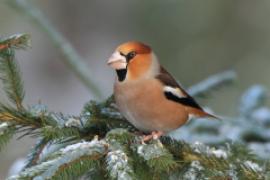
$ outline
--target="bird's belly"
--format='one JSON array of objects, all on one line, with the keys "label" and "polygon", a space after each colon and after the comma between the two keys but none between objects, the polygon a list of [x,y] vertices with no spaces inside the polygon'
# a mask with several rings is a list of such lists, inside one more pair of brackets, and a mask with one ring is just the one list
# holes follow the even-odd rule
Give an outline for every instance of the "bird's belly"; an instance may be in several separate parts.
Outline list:
[{"label": "bird's belly", "polygon": [[[171,101],[167,100],[165,96],[163,96],[163,92],[155,91],[153,92],[151,88],[138,88],[144,86],[137,86],[133,88],[115,89],[119,91],[115,97],[115,99],[120,111],[128,121],[140,130],[147,132],[157,130],[167,132],[171,131],[179,127],[187,121],[188,116],[184,108],[180,105]],[[153,87],[148,84],[148,87]]]}]

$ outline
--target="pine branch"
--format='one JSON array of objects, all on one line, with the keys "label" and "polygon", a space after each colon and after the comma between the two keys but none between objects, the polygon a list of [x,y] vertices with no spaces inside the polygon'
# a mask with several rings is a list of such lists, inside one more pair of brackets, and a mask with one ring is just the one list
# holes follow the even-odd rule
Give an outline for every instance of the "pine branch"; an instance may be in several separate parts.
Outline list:
[{"label": "pine branch", "polygon": [[97,161],[99,158],[99,156],[83,156],[69,163],[68,165],[64,164],[57,169],[59,169],[51,179],[57,180],[62,179],[64,180],[69,179],[77,179],[77,178],[82,176],[86,173],[92,169],[97,168],[99,165],[99,161]]},{"label": "pine branch", "polygon": [[38,162],[40,158],[41,154],[46,146],[48,142],[48,141],[43,138],[41,139],[40,139],[32,149],[29,154],[28,157],[27,164],[26,162],[25,168],[30,168],[32,166],[37,165]]},{"label": "pine branch", "polygon": [[146,144],[138,145],[137,146],[135,149],[137,154],[144,160],[151,170],[153,174],[157,174],[160,175],[165,172],[166,173],[170,172],[171,170],[176,169],[178,165],[177,164],[174,159],[172,154],[165,148],[163,146],[159,141],[154,141],[154,142],[150,144]]},{"label": "pine branch", "polygon": [[88,129],[88,131],[91,129],[99,129],[100,131],[107,132],[111,130],[112,129],[119,128],[123,128],[127,129],[131,131],[135,131],[136,129],[127,121],[124,118],[115,107],[115,106],[111,97],[109,99],[102,103],[97,103],[93,101],[91,101],[85,105],[84,109],[83,109],[81,119],[84,123],[85,129]]},{"label": "pine branch", "polygon": [[70,145],[62,149],[56,153],[58,157],[48,161],[26,169],[22,172],[15,176],[8,178],[11,180],[27,178],[40,179],[69,179],[78,178],[78,176],[82,175],[88,171],[96,165],[97,160],[103,157],[107,152],[108,145],[103,141],[99,141],[96,139],[90,142],[84,142]]},{"label": "pine branch", "polygon": [[84,142],[68,146],[64,149],[60,150],[62,155],[60,160],[55,163],[54,166],[52,166],[48,169],[42,174],[38,177],[42,177],[44,179],[72,179],[77,178],[81,176],[93,168],[95,168],[98,164],[98,159],[102,158],[107,151],[107,144],[103,142],[96,139],[92,140],[94,141],[88,142]]},{"label": "pine branch", "polygon": [[[18,80],[19,76],[17,67],[10,60],[11,64],[6,64],[6,68],[2,67],[1,71],[8,74],[2,78],[6,84],[7,93],[8,97],[13,101],[17,108],[7,105],[0,104],[0,150],[12,136],[16,132],[23,132],[23,136],[38,136],[42,139],[33,150],[27,165],[25,169],[17,175],[11,177],[8,179],[73,179],[83,177],[88,178],[92,175],[99,178],[110,179],[182,179],[186,180],[193,179],[234,179],[238,178],[243,179],[265,179],[269,178],[270,170],[270,166],[264,163],[260,160],[249,150],[245,147],[239,144],[226,144],[226,146],[214,147],[210,147],[201,143],[189,144],[183,141],[178,141],[167,137],[163,137],[159,140],[153,140],[145,144],[141,143],[142,136],[138,135],[137,130],[123,118],[116,108],[112,98],[102,103],[97,103],[93,101],[87,104],[79,117],[64,115],[60,113],[49,112],[45,106],[40,104],[34,106],[30,108],[22,108],[21,84]],[[206,81],[209,86],[200,90],[198,94],[207,91],[231,78],[219,78]],[[16,46],[11,45],[4,47],[3,45],[0,53],[1,57],[10,57],[14,58],[14,50]],[[202,129],[216,126],[212,124],[208,127],[197,127]],[[54,151],[49,149],[54,147]]]},{"label": "pine branch", "polygon": [[244,92],[240,100],[239,108],[239,112],[240,116],[247,118],[251,118],[250,117],[255,110],[259,107],[265,104],[268,96],[268,94],[267,90],[264,86],[260,85],[254,85]]},{"label": "pine branch", "polygon": [[[108,174],[112,177],[118,179],[121,177],[143,177],[151,177],[151,173],[164,178],[170,175],[180,177],[188,177],[191,172],[197,173],[196,177],[201,177],[222,178],[231,177],[228,172],[239,171],[238,176],[243,178],[254,177],[260,179],[265,173],[250,168],[246,162],[256,163],[257,161],[250,152],[238,144],[230,145],[228,149],[220,150],[212,149],[202,144],[196,144],[193,146],[183,142],[164,137],[160,141],[154,141],[149,144],[140,144],[140,140],[138,136],[128,129],[115,129],[115,127],[107,127],[103,129],[99,127],[99,122],[102,124],[110,121],[109,117],[113,114],[111,104],[107,103],[96,104],[92,102],[92,105],[85,109],[84,114],[88,114],[86,119],[83,115],[81,120],[71,119],[61,116],[57,116],[57,120],[52,122],[63,126],[56,127],[52,132],[61,134],[59,137],[54,135],[49,138],[54,140],[73,137],[75,134],[63,133],[65,129],[81,127],[76,131],[78,140],[90,134],[97,134],[101,137],[105,137],[104,141],[108,144],[107,164]],[[73,167],[74,163],[74,169],[84,167],[78,167],[81,161],[88,167],[98,167],[103,166],[103,160],[99,160],[97,164],[92,164],[90,160],[88,165],[88,160],[83,155],[82,159],[74,157],[73,161],[70,161],[70,166],[63,169],[68,169],[67,173],[57,175],[57,178],[64,177],[71,177],[76,172],[69,173]],[[41,164],[46,165],[46,161],[49,163],[48,168],[57,162],[54,157],[45,159]],[[45,120],[54,117],[48,114],[43,118],[42,128],[49,127]],[[93,123],[94,120],[97,129],[93,132],[93,129],[89,129],[89,124]],[[14,116],[14,111],[5,109],[4,112],[13,113],[13,116],[8,116],[8,121],[11,122],[9,118]],[[65,125],[75,125],[79,127],[68,127]],[[102,112],[103,108],[111,110]],[[46,173],[43,171],[39,174],[35,174],[34,176]],[[42,137],[46,137],[46,133],[42,133]],[[98,120],[107,116],[108,119]],[[40,163],[35,167],[39,170]],[[58,169],[63,166],[58,163]],[[83,123],[73,123],[73,121]],[[86,109],[91,110],[88,113]],[[18,117],[18,111],[15,115]],[[34,117],[40,117],[39,115]],[[36,122],[42,122],[41,120]],[[203,168],[199,168],[201,165]],[[20,119],[22,119],[19,114]],[[29,118],[30,116],[25,116]]]},{"label": "pine branch", "polygon": [[65,57],[64,59],[63,59],[66,64],[78,77],[94,95],[101,99],[102,96],[101,91],[94,82],[94,76],[89,72],[91,72],[91,68],[86,64],[84,59],[79,55],[69,42],[65,39],[61,33],[57,31],[51,23],[43,14],[40,10],[32,5],[26,0],[7,0],[7,4],[17,10],[24,15],[25,15],[43,31],[45,32],[54,44],[62,53]]},{"label": "pine branch", "polygon": [[112,146],[111,147],[106,157],[107,169],[111,178],[113,179],[117,179],[128,180],[134,179],[135,175],[132,169],[132,167],[130,167],[129,157],[127,155],[123,150],[115,148],[116,147]]},{"label": "pine branch", "polygon": [[15,133],[15,128],[11,125],[7,124],[9,123],[3,122],[5,123],[1,123],[0,126],[0,151],[2,150],[5,145],[9,142]]},{"label": "pine branch", "polygon": [[33,109],[20,111],[11,107],[3,106],[5,105],[0,105],[0,122],[4,122],[13,123],[16,125],[17,132],[23,133],[22,137],[27,135],[32,136],[38,136],[42,135],[43,138],[48,141],[52,140],[56,140],[61,141],[65,139],[69,139],[70,141],[75,139],[79,139],[80,137],[86,135],[77,127],[67,126],[63,123],[67,122],[70,118],[69,116],[65,117],[66,116],[58,116],[54,113],[41,114],[37,115],[36,112],[33,112]]},{"label": "pine branch", "polygon": [[[255,164],[257,161],[248,150],[238,144],[230,145],[230,148],[222,150],[211,149],[203,144],[196,144],[192,146],[186,143],[170,139],[165,137],[161,139],[161,142],[155,141],[145,145],[140,143],[140,137],[133,133],[132,129],[115,129],[115,127],[106,126],[103,130],[103,125],[110,121],[109,117],[115,114],[110,103],[104,103],[98,104],[92,102],[90,106],[84,110],[84,114],[88,117],[82,116],[77,120],[73,117],[56,116],[49,113],[42,113],[43,121],[39,119],[41,115],[24,115],[30,113],[24,113],[22,118],[22,114],[14,113],[15,110],[11,110],[5,109],[4,112],[8,112],[13,115],[7,117],[8,121],[16,123],[20,121],[11,121],[9,118],[19,117],[19,119],[30,119],[35,117],[39,125],[43,128],[49,127],[54,129],[52,134],[61,134],[60,136],[56,135],[49,136],[48,140],[54,140],[74,137],[74,133],[62,133],[70,128],[76,128],[77,140],[84,138],[88,139],[96,134],[106,138],[103,141],[107,143],[109,148],[106,154],[107,158],[106,164],[109,176],[118,179],[121,177],[137,178],[142,179],[146,177],[156,177],[158,176],[164,179],[169,176],[174,176],[184,178],[188,178],[192,171],[198,177],[224,178],[232,176],[227,172],[239,171],[237,176],[245,178],[251,177],[260,179],[267,171],[258,171],[251,168],[246,164],[247,160]],[[84,156],[75,158],[68,162],[69,166],[65,166],[61,165],[59,159],[55,160],[60,154],[42,160],[41,164],[31,167],[33,172],[38,172],[32,175],[34,176],[46,175],[43,173],[49,173],[43,169],[48,169],[59,161],[58,166],[54,166],[54,173],[57,178],[62,178],[72,177],[80,169],[84,169],[81,173],[86,174],[86,169],[94,167],[98,169],[103,166],[105,162],[100,159],[96,164]],[[64,173],[55,173],[63,167],[68,170]],[[68,145],[75,148],[73,150],[77,153],[76,145]],[[78,166],[82,161],[86,168]],[[42,137],[46,137],[46,133],[41,133]],[[50,126],[56,123],[56,127]],[[26,174],[32,172],[26,170]],[[48,177],[55,175],[49,174]],[[72,125],[68,128],[66,125]],[[108,110],[102,111],[103,108]],[[67,142],[72,142],[73,141],[67,140]],[[103,119],[100,122],[99,118]],[[87,137],[90,133],[91,136]],[[92,126],[94,122],[95,126]]]},{"label": "pine branch", "polygon": [[13,123],[17,126],[21,128],[27,127],[32,128],[35,130],[42,127],[42,123],[43,123],[41,118],[37,118],[32,116],[29,112],[25,111],[21,111],[12,107],[7,106],[3,105],[0,104],[0,122],[9,122]]},{"label": "pine branch", "polygon": [[202,96],[209,92],[210,91],[219,87],[222,85],[224,85],[233,82],[236,78],[236,74],[234,71],[230,70],[228,71],[227,71],[213,75],[195,85],[194,85],[188,89],[188,91],[190,95],[195,97],[198,96]]},{"label": "pine branch", "polygon": [[60,141],[71,140],[69,141],[76,139],[80,139],[80,131],[76,128],[70,127],[72,128],[63,128],[50,126],[46,126],[41,129],[41,133],[43,136],[47,141],[52,140],[56,140]]},{"label": "pine branch", "polygon": [[130,155],[129,150],[129,145],[134,138],[134,136],[126,130],[124,129],[114,129],[107,133],[106,138],[106,142],[108,142],[109,146],[109,151],[106,156],[106,160],[107,168],[109,175],[112,179],[127,180],[135,179],[136,176],[133,170],[132,163],[132,158],[128,156]]},{"label": "pine branch", "polygon": [[[107,134],[106,138],[100,141],[94,140],[90,142],[85,142],[69,145],[55,153],[49,158],[37,165],[27,169],[18,175],[10,179],[33,177],[47,179],[70,179],[81,176],[101,167],[106,163],[108,173],[112,179],[145,179],[146,177],[162,179],[166,179],[169,177],[174,177],[178,179],[188,179],[192,176],[197,178],[222,179],[226,179],[230,178],[234,175],[243,179],[263,179],[269,170],[264,169],[254,160],[248,160],[248,151],[243,151],[243,149],[233,147],[238,145],[232,144],[226,149],[220,150],[211,148],[202,144],[195,144],[191,146],[187,143],[181,142],[167,138],[161,138],[162,142],[157,141],[153,141],[148,144],[140,144],[136,136],[124,129],[115,129]],[[238,158],[231,160],[236,155],[230,153],[244,153],[245,161]],[[98,156],[92,156],[94,152],[100,152]],[[101,159],[106,155],[106,162]],[[97,151],[97,143],[100,145]],[[101,153],[99,148],[103,149]],[[234,152],[238,149],[240,152]],[[91,152],[91,154],[86,154]]]},{"label": "pine branch", "polygon": [[1,52],[9,48],[16,49],[25,49],[31,46],[30,37],[30,35],[26,34],[16,34],[18,35],[14,35],[9,37],[5,39],[0,39],[0,52]]},{"label": "pine branch", "polygon": [[177,152],[175,148],[180,149],[181,154],[176,155],[181,158],[185,162],[198,162],[204,168],[199,168],[201,173],[208,176],[208,177],[215,178],[219,177],[219,179],[233,176],[229,173],[233,171],[238,172],[237,177],[241,177],[243,179],[263,179],[269,170],[265,170],[263,174],[263,169],[258,165],[259,161],[253,158],[249,150],[241,145],[237,144],[227,144],[227,150],[223,149],[217,150],[209,147],[201,143],[194,144],[193,147],[188,144],[183,142],[179,142],[168,138],[162,138],[163,144],[174,154]]},{"label": "pine branch", "polygon": [[0,57],[0,72],[1,72],[0,76],[4,85],[4,89],[11,102],[14,103],[19,110],[23,109],[22,100],[23,102],[24,94],[23,85],[18,67],[17,66],[17,62],[15,61],[15,57],[14,50],[10,49],[6,49],[1,52]]},{"label": "pine branch", "polygon": [[26,34],[18,34],[5,39],[0,39],[0,78],[2,81],[4,85],[4,89],[11,102],[15,104],[18,110],[22,110],[23,108],[22,102],[24,97],[24,93],[23,84],[20,73],[17,63],[15,59],[15,54],[14,49],[25,49],[30,46],[30,36]]}]

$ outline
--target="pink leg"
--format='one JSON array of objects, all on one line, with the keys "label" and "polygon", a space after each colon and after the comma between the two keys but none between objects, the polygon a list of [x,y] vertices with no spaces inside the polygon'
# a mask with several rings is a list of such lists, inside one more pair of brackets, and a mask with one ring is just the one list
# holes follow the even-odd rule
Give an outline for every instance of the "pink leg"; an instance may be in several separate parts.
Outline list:
[{"label": "pink leg", "polygon": [[152,131],[150,135],[143,136],[142,143],[146,142],[152,139],[156,140],[160,138],[164,133],[161,131],[153,131],[153,133]]},{"label": "pink leg", "polygon": [[163,135],[165,134],[161,131],[155,131],[153,132],[152,133],[154,141],[155,140],[159,139],[162,135]]}]

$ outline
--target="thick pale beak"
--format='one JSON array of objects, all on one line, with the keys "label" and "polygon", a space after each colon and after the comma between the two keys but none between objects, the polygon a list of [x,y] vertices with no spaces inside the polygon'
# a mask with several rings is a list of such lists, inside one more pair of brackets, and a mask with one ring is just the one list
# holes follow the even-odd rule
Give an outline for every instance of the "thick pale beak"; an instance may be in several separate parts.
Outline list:
[{"label": "thick pale beak", "polygon": [[126,69],[127,65],[126,58],[123,56],[117,51],[116,52],[115,51],[109,59],[107,63],[108,65],[117,70],[124,69]]}]

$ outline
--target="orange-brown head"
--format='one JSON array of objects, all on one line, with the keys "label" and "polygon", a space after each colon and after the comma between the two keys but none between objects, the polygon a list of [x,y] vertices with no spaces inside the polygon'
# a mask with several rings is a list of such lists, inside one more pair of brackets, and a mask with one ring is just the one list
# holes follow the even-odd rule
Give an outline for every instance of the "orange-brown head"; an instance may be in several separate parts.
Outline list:
[{"label": "orange-brown head", "polygon": [[151,67],[153,64],[153,55],[152,51],[150,47],[142,43],[138,42],[129,42],[119,45],[108,61],[108,65],[115,69],[117,73],[119,81],[124,81],[127,77],[130,81],[132,79],[136,79],[142,76],[149,71]]}]

